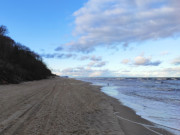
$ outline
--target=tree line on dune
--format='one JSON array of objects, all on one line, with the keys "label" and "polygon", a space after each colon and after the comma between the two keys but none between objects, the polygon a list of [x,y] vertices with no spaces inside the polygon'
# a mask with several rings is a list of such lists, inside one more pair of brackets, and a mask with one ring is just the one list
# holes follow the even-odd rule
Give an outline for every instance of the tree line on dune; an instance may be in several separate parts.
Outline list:
[{"label": "tree line on dune", "polygon": [[32,51],[27,47],[15,42],[14,40],[7,36],[6,37],[7,31],[7,29],[4,25],[0,26],[0,84],[9,83],[18,83],[22,81],[27,81],[43,79],[48,77],[52,75],[51,72],[43,62],[41,57],[36,53]]}]

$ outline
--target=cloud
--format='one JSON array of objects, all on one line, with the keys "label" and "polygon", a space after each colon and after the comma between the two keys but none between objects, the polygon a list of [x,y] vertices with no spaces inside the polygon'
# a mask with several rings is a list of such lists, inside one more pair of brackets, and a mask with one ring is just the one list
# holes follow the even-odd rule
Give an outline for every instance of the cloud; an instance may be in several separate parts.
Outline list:
[{"label": "cloud", "polygon": [[82,61],[89,59],[89,56],[82,56],[78,59]]},{"label": "cloud", "polygon": [[161,71],[162,72],[167,76],[178,77],[180,76],[180,67],[175,67],[171,68],[166,68]]},{"label": "cloud", "polygon": [[144,57],[144,53],[141,54],[141,55],[134,58],[134,60],[126,59],[124,59],[120,62],[123,64],[129,64],[139,66],[158,66],[163,62],[159,61],[151,61],[151,60],[150,56],[149,58]]},{"label": "cloud", "polygon": [[160,53],[162,56],[168,55],[170,53],[168,51],[164,51]]},{"label": "cloud", "polygon": [[129,70],[121,71],[115,71],[104,69],[106,70],[97,70],[89,68],[79,67],[75,67],[77,68],[69,68],[61,70],[53,70],[53,73],[57,73],[55,74],[63,76],[78,77],[179,77],[180,75],[180,67],[167,68],[163,69],[162,68],[154,70],[150,69],[150,70],[148,69],[143,72],[141,71],[136,71],[136,72],[133,70],[127,71]]},{"label": "cloud", "polygon": [[106,65],[108,63],[104,61],[102,61],[102,57],[101,56],[97,56],[93,55],[94,56],[84,56],[79,59],[83,60],[87,60],[88,59],[92,61],[87,65],[89,68],[94,67],[102,67]]},{"label": "cloud", "polygon": [[128,70],[125,70],[121,72],[126,72],[126,73],[131,71]]},{"label": "cloud", "polygon": [[101,56],[97,56],[93,55],[94,56],[81,56],[79,59],[79,60],[84,61],[85,60],[98,61],[102,61],[102,57]]},{"label": "cloud", "polygon": [[103,71],[96,71],[92,72],[90,75],[89,73],[89,77],[98,77],[102,75],[103,73]]},{"label": "cloud", "polygon": [[57,47],[55,50],[55,51],[59,51],[63,50],[63,47],[59,46],[61,47]]},{"label": "cloud", "polygon": [[100,61],[93,61],[89,63],[88,66],[89,67],[101,67],[105,66],[107,62],[103,61],[98,62]]},{"label": "cloud", "polygon": [[79,67],[75,67],[77,68],[69,68],[62,70],[55,71],[58,75],[63,76],[79,77],[98,77],[102,76],[100,77],[116,76],[118,74],[114,71],[111,71],[106,69],[104,70],[97,70],[89,68]]},{"label": "cloud", "polygon": [[101,61],[102,59],[102,57],[98,56],[91,56],[90,60],[91,59],[93,61]]},{"label": "cloud", "polygon": [[127,64],[131,61],[128,59],[124,59],[120,62],[123,64]]},{"label": "cloud", "polygon": [[174,59],[173,59],[171,63],[175,65],[180,65],[180,56],[178,57]]},{"label": "cloud", "polygon": [[146,66],[159,66],[161,63],[161,61],[152,61],[154,62],[150,62],[145,65]]},{"label": "cloud", "polygon": [[42,54],[39,56],[46,58],[55,58],[57,54]]},{"label": "cloud", "polygon": [[137,65],[141,66],[139,65],[144,66],[159,66],[161,63],[161,61],[154,61],[152,62],[150,58],[146,58],[143,56],[137,56],[136,58],[135,56],[134,63],[136,65]]},{"label": "cloud", "polygon": [[142,56],[137,56],[136,58],[135,56],[134,63],[136,65],[145,65],[150,62],[150,59],[148,58],[146,58]]},{"label": "cloud", "polygon": [[156,77],[179,77],[180,75],[180,67],[175,67],[171,68],[168,68],[156,70],[149,71],[149,73],[147,72],[145,73],[149,76]]},{"label": "cloud", "polygon": [[153,40],[175,36],[179,35],[180,29],[180,1],[178,0],[89,0],[83,7],[78,10],[73,14],[75,18],[75,28],[73,33],[78,39],[65,44],[73,50],[77,51],[88,52],[93,51],[96,46],[128,45],[129,43],[136,42],[141,42],[147,40]]},{"label": "cloud", "polygon": [[118,76],[131,77],[179,77],[180,75],[180,67],[177,67],[173,68],[167,68],[163,69],[161,68],[154,70],[151,69],[153,68],[142,71],[144,72],[140,71],[136,71],[135,73],[132,69],[130,72],[119,72]]},{"label": "cloud", "polygon": [[46,58],[56,58],[60,59],[69,58],[76,58],[77,57],[76,54],[63,54],[53,53],[51,54],[42,54],[39,56]]}]

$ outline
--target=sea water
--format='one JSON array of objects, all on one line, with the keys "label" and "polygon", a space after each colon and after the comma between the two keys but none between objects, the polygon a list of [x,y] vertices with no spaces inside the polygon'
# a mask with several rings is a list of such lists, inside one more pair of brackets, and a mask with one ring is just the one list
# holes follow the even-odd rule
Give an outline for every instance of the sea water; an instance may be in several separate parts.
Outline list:
[{"label": "sea water", "polygon": [[[180,135],[180,78],[78,78],[78,79],[83,81],[90,82],[95,85],[98,85],[103,86],[101,91],[113,97],[117,98],[120,102],[136,111],[136,115],[137,114],[146,119],[157,124],[163,125],[167,127],[163,127],[161,128],[165,128],[175,134]],[[176,129],[178,130],[173,130],[172,128]]]}]

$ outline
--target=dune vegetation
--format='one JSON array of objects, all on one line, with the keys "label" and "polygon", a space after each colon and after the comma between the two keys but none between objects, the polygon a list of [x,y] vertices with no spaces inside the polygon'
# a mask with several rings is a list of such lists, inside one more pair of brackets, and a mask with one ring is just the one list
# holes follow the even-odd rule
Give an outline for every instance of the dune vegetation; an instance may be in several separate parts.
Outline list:
[{"label": "dune vegetation", "polygon": [[43,79],[48,77],[52,75],[50,70],[47,67],[40,56],[36,53],[32,51],[27,47],[16,42],[10,37],[6,36],[8,32],[6,27],[2,25],[1,27],[0,25],[0,84],[13,83],[18,83],[22,81],[27,81]]}]

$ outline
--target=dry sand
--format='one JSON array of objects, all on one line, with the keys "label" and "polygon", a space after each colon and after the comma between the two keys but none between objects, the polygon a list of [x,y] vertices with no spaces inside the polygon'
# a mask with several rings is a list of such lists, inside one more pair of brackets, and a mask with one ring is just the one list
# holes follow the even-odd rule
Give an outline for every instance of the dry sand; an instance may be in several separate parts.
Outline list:
[{"label": "dry sand", "polygon": [[[100,91],[100,87],[90,85],[84,82],[71,79],[57,78],[53,78],[55,79],[50,79],[38,81],[27,82],[15,85],[0,85],[0,135],[156,135],[158,134],[149,130],[141,125],[135,124],[125,120],[117,118],[117,115],[134,121],[151,125],[151,123],[147,121],[136,115],[134,111],[120,104],[117,100],[106,95]],[[165,130],[161,130],[157,132],[160,132],[161,134],[170,135]]]}]

